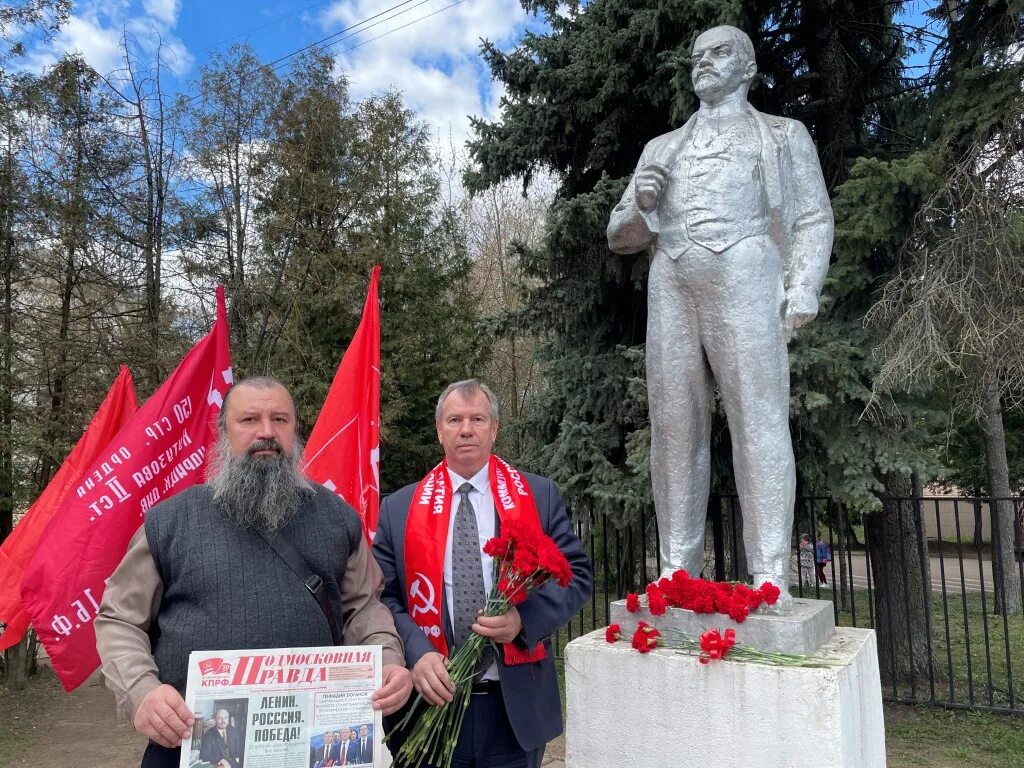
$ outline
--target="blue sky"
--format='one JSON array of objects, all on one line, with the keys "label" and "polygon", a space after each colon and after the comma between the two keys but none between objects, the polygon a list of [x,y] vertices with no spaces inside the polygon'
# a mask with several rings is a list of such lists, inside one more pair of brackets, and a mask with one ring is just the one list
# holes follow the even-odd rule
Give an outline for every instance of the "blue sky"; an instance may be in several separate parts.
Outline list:
[{"label": "blue sky", "polygon": [[522,10],[518,0],[332,0],[274,0],[201,2],[197,0],[82,0],[75,5],[72,18],[49,44],[32,46],[26,64],[33,69],[41,69],[65,51],[79,51],[100,73],[108,74],[121,67],[120,38],[127,32],[144,56],[151,57],[160,41],[164,47],[162,57],[174,74],[170,88],[186,91],[213,50],[226,50],[232,43],[249,41],[262,61],[269,62],[322,38],[384,13],[346,36],[335,38],[330,49],[350,79],[352,97],[358,99],[395,87],[403,92],[407,104],[423,118],[446,145],[450,138],[460,146],[469,133],[468,115],[497,117],[501,92],[479,57],[480,38],[489,39],[506,48],[513,46],[527,27],[539,22]]},{"label": "blue sky", "polygon": [[[188,92],[202,65],[214,50],[225,50],[234,42],[249,41],[262,61],[270,62],[313,42],[377,16],[354,31],[334,38],[330,49],[350,79],[352,97],[359,99],[394,87],[403,92],[407,104],[427,122],[445,147],[450,139],[459,148],[469,134],[469,115],[494,118],[498,115],[501,84],[493,83],[479,55],[480,38],[486,38],[505,48],[513,47],[527,28],[538,28],[541,23],[523,11],[517,0],[177,0],[77,0],[71,20],[50,43],[31,46],[26,65],[38,71],[66,51],[79,51],[101,73],[108,74],[121,67],[120,38],[127,32],[144,57],[152,57],[159,40],[164,45],[163,58],[175,75],[169,88]],[[923,25],[922,10],[935,5],[935,0],[916,0],[904,6],[902,18]],[[932,42],[926,39],[911,63],[925,63]]]}]

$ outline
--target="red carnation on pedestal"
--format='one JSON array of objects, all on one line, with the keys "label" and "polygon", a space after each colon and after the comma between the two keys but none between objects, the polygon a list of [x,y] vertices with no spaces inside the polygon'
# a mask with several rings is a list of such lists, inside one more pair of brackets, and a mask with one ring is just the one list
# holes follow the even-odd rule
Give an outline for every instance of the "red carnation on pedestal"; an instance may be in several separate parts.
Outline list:
[{"label": "red carnation on pedestal", "polygon": [[768,605],[774,605],[778,600],[781,594],[781,591],[778,586],[770,582],[765,582],[759,589],[760,592],[764,601]]},{"label": "red carnation on pedestal", "polygon": [[605,638],[608,643],[614,643],[622,638],[621,629],[621,625],[617,624],[612,624],[606,627]]},{"label": "red carnation on pedestal", "polygon": [[647,586],[646,591],[648,599],[648,607],[651,614],[656,616],[665,614],[668,605],[665,597],[657,585],[653,583]]},{"label": "red carnation on pedestal", "polygon": [[640,621],[632,639],[632,647],[641,653],[648,653],[659,644],[658,639],[662,635],[657,629],[642,621]]},{"label": "red carnation on pedestal", "polygon": [[[670,606],[691,610],[696,613],[719,613],[727,615],[735,622],[742,623],[752,611],[758,609],[762,604],[773,605],[778,601],[780,594],[779,588],[774,584],[766,583],[756,590],[745,584],[734,582],[716,582],[698,578],[691,578],[685,570],[679,570],[646,586],[647,604],[652,615],[661,615]],[[641,606],[637,595],[631,592],[627,597],[627,609],[631,612],[637,612]]]}]

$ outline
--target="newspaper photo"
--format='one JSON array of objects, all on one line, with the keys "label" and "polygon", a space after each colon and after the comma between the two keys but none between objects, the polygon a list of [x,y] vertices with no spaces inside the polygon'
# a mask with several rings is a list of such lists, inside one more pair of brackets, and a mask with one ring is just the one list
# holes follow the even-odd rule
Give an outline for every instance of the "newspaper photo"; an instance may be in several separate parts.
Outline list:
[{"label": "newspaper photo", "polygon": [[180,768],[332,768],[336,766],[381,766],[382,735],[381,714],[371,708],[371,694],[381,686],[381,646],[342,646],[226,651],[197,651],[190,654],[185,702],[195,716],[191,737],[182,743]]}]

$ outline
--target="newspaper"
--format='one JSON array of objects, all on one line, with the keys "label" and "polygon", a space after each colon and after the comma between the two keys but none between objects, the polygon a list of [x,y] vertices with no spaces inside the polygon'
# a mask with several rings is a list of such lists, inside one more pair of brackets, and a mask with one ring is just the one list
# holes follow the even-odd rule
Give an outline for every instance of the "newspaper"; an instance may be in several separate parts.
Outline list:
[{"label": "newspaper", "polygon": [[180,768],[330,768],[334,766],[383,766],[381,713],[371,708],[371,694],[381,686],[381,645],[348,647],[340,646],[227,651],[195,651],[190,654],[185,702],[197,718],[190,737],[182,743]]}]

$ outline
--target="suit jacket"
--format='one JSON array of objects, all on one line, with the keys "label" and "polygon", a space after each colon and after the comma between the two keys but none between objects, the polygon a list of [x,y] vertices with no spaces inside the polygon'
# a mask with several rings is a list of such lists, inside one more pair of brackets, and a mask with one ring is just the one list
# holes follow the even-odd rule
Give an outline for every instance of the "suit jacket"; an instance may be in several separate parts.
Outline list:
[{"label": "suit jacket", "polygon": [[360,747],[360,743],[358,738],[355,740],[350,740],[349,749],[346,764],[349,765],[361,763],[366,761],[362,757]]},{"label": "suit jacket", "polygon": [[222,759],[227,759],[234,768],[241,768],[244,745],[241,734],[238,728],[228,725],[226,729],[226,741],[220,737],[215,727],[211,727],[204,733],[201,743],[199,756],[201,760],[215,764]]},{"label": "suit jacket", "polygon": [[[319,748],[311,748],[310,753],[310,768],[317,768],[325,764],[324,747],[322,744]],[[335,752],[336,744],[332,744],[330,748],[328,759],[335,759]]]},{"label": "suit jacket", "polygon": [[[785,287],[804,286],[819,295],[828,269],[834,230],[832,211],[814,144],[805,127],[799,121],[762,113],[747,105],[761,135],[760,166],[765,190],[772,237],[783,256],[786,270]],[[608,248],[615,253],[635,253],[647,248],[666,251],[671,257],[679,246],[675,243],[658,241],[662,227],[657,210],[643,213],[636,203],[634,175],[623,194],[621,201],[612,211],[607,230]],[[637,171],[654,161],[666,166],[671,172],[677,168],[680,149],[691,136],[696,120],[696,114],[680,128],[652,139],[645,147],[637,164]]]},{"label": "suit jacket", "polygon": [[[528,648],[542,641],[548,654],[539,662],[508,666],[499,653],[497,663],[503,699],[513,730],[522,749],[529,751],[542,746],[562,732],[561,707],[550,637],[579,610],[591,594],[592,574],[589,562],[567,516],[564,503],[554,483],[546,478],[523,472],[533,495],[543,531],[554,540],[568,560],[574,576],[570,586],[563,588],[552,582],[547,583],[518,606]],[[396,626],[404,644],[407,666],[412,668],[423,655],[436,649],[410,617],[407,603],[405,565],[405,539],[406,521],[416,484],[410,484],[382,500],[373,551],[383,572],[385,585],[381,600],[392,610]],[[441,584],[436,586],[436,601],[442,607],[443,625],[450,634],[450,622]],[[404,711],[392,717],[384,726],[390,730]]]},{"label": "suit jacket", "polygon": [[366,741],[365,748],[363,748],[362,739],[357,739],[356,743],[357,753],[359,758],[358,762],[365,763],[372,763],[373,757],[373,742],[368,734]]}]

